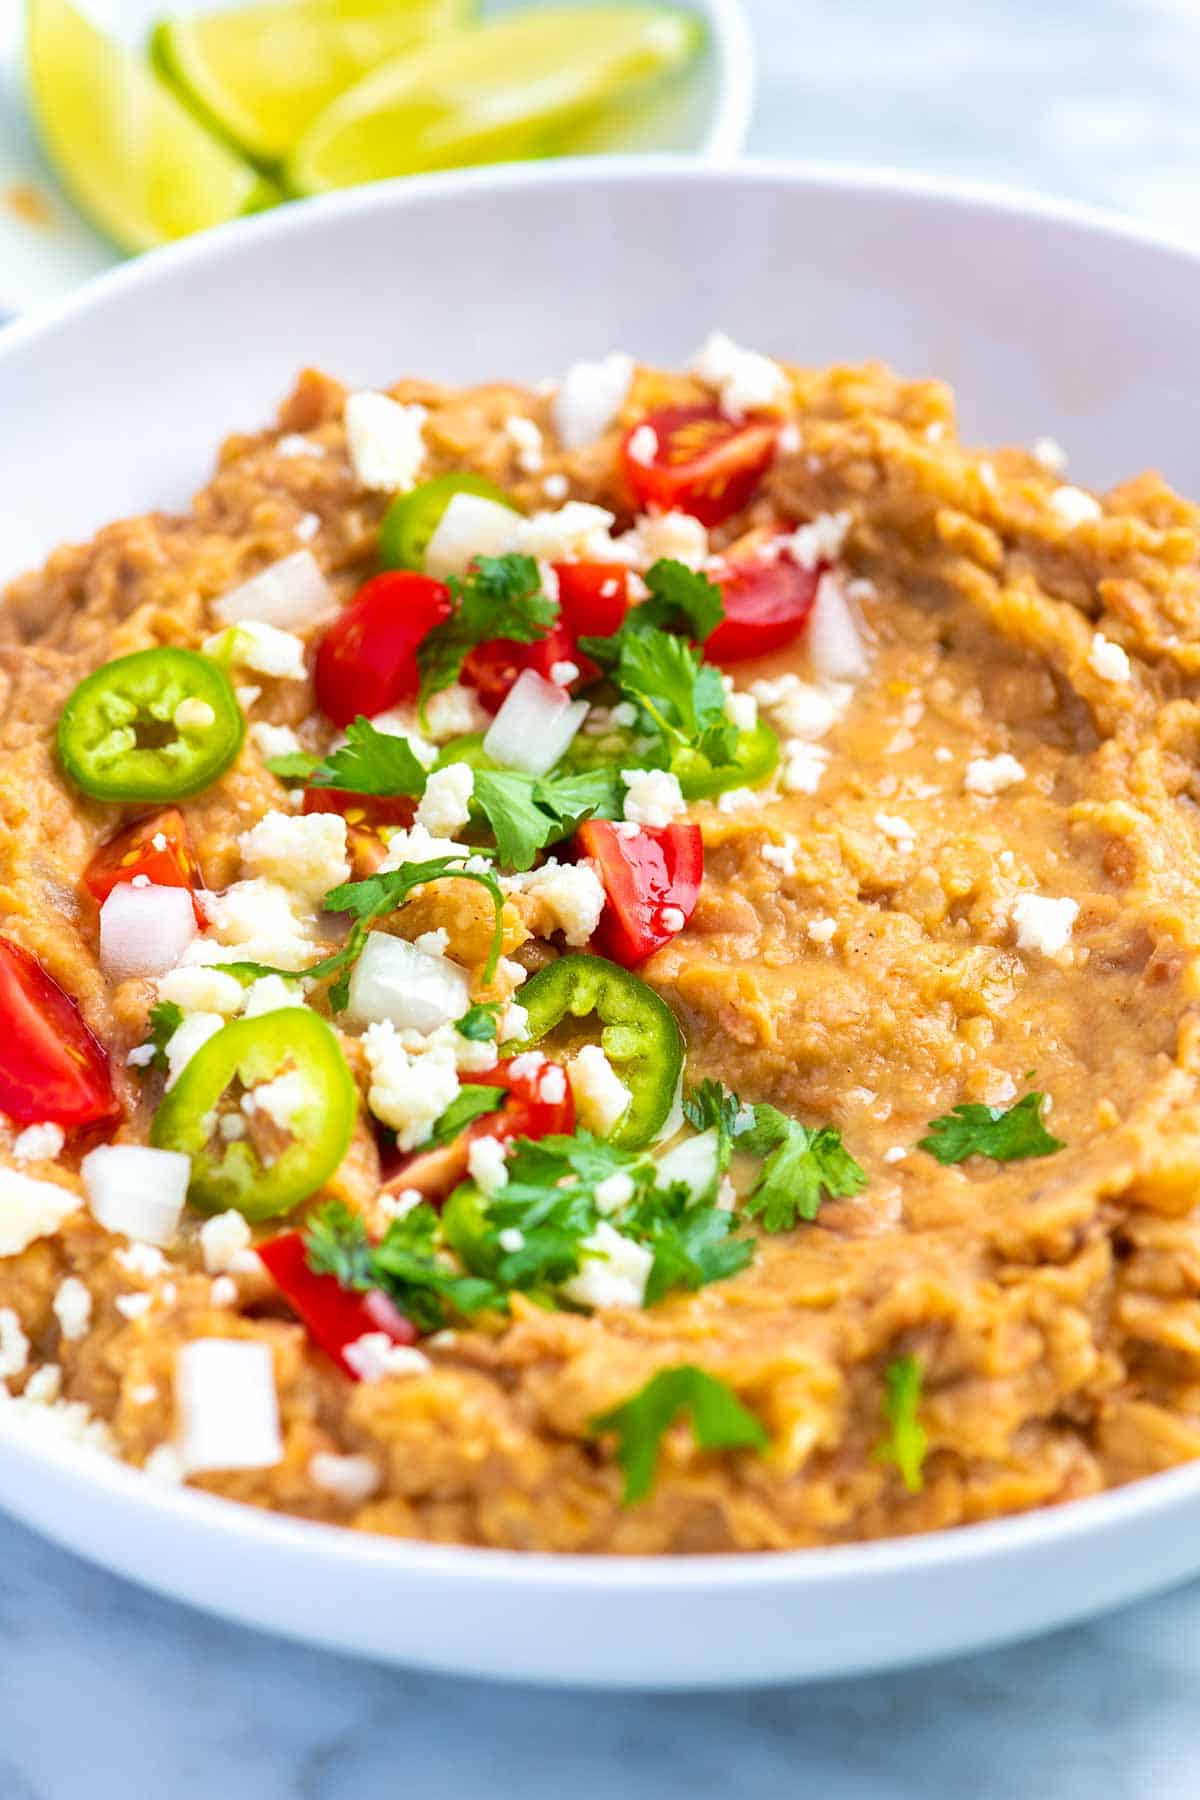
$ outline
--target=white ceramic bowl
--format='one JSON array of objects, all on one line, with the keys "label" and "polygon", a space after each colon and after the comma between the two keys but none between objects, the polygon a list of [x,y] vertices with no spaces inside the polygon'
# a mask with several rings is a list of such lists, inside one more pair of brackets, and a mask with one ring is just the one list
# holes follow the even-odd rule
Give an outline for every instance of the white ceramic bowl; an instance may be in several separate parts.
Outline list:
[{"label": "white ceramic bowl", "polygon": [[[42,155],[30,122],[23,90],[21,0],[0,0],[0,192],[16,184],[30,184],[49,199],[53,217],[50,228],[0,204],[0,322],[65,296],[90,277],[122,262],[121,252],[93,230],[64,197]],[[674,0],[700,14],[708,27],[708,45],[700,67],[685,81],[597,130],[589,149],[643,153],[691,153],[716,160],[731,160],[744,146],[753,104],[754,76],[752,40],[741,0]],[[170,7],[165,0],[83,0],[89,14],[131,46],[143,44],[150,28]],[[551,3],[555,0],[481,0],[487,14]]]},{"label": "white ceramic bowl", "polygon": [[[221,434],[264,421],[301,362],[317,361],[360,383],[411,371],[457,378],[541,375],[619,345],[667,363],[683,359],[715,323],[755,346],[807,362],[884,356],[909,374],[940,373],[960,388],[966,432],[981,441],[1058,436],[1079,479],[1102,484],[1155,462],[1184,490],[1200,491],[1200,369],[1194,353],[1200,258],[1118,222],[1033,200],[880,175],[788,166],[713,170],[681,163],[619,161],[483,172],[375,188],[243,223],[115,272],[47,319],[0,334],[0,579],[120,512],[178,505],[203,481]],[[667,1686],[745,1683],[879,1668],[997,1642],[1084,1616],[1200,1571],[1200,1469],[1182,1469],[1107,1495],[1007,1521],[907,1541],[758,1557],[623,1561],[518,1555],[381,1540],[265,1515],[191,1492],[165,1490],[123,1466],[53,1458],[0,1427],[0,1503],[59,1541],[133,1578],[239,1619],[336,1647],[448,1670],[545,1681]]]}]

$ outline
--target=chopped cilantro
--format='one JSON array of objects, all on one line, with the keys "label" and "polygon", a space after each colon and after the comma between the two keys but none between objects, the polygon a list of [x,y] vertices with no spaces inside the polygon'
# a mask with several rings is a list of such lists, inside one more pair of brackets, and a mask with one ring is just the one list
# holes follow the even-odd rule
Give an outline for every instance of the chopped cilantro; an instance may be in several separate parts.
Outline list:
[{"label": "chopped cilantro", "polygon": [[467,1083],[461,1087],[457,1095],[437,1120],[428,1141],[428,1146],[435,1147],[449,1143],[478,1118],[501,1108],[505,1097],[503,1089],[479,1083]]},{"label": "chopped cilantro", "polygon": [[427,775],[405,737],[379,731],[361,714],[346,727],[346,743],[322,759],[304,752],[292,752],[266,759],[266,767],[281,780],[305,783],[317,787],[378,796],[422,795]]},{"label": "chopped cilantro", "polygon": [[151,1008],[149,1016],[150,1034],[145,1043],[153,1045],[155,1053],[147,1066],[161,1072],[167,1071],[166,1045],[175,1032],[183,1022],[184,1014],[179,1005],[171,1001],[159,1001]]},{"label": "chopped cilantro", "polygon": [[265,758],[265,767],[280,780],[287,783],[298,783],[307,784],[321,764],[320,758],[303,750]]},{"label": "chopped cilantro", "polygon": [[659,559],[650,567],[644,578],[651,597],[633,610],[635,631],[649,625],[685,631],[699,642],[707,639],[725,616],[721,588],[703,574],[674,559]]},{"label": "chopped cilantro", "polygon": [[467,654],[477,644],[497,638],[528,644],[542,638],[558,618],[558,603],[544,595],[536,559],[516,553],[495,557],[479,556],[465,577],[448,581],[455,607],[449,618],[429,632],[418,648],[417,661],[421,679],[420,696],[422,707],[431,695],[451,685],[457,679]]},{"label": "chopped cilantro", "polygon": [[536,777],[513,771],[476,771],[472,796],[487,817],[496,839],[500,862],[516,871],[530,870],[539,850],[573,833],[579,823],[589,816],[621,817],[623,791],[616,769],[603,768],[557,777]]},{"label": "chopped cilantro", "polygon": [[732,1236],[736,1215],[712,1202],[691,1200],[681,1185],[666,1191],[653,1189],[634,1206],[621,1228],[653,1250],[654,1260],[646,1284],[644,1304],[652,1305],[676,1287],[695,1291],[712,1282],[732,1277],[750,1264],[755,1254],[754,1239]]},{"label": "chopped cilantro", "polygon": [[1064,1142],[1054,1137],[1045,1129],[1041,1117],[1044,1093],[1030,1092],[1008,1110],[976,1103],[964,1103],[953,1108],[952,1112],[931,1122],[928,1135],[919,1141],[918,1147],[927,1151],[944,1165],[959,1163],[976,1154],[1000,1161],[1012,1161],[1049,1155],[1065,1147]]},{"label": "chopped cilantro", "polygon": [[843,1197],[859,1193],[866,1184],[866,1173],[845,1149],[839,1133],[833,1127],[807,1128],[768,1104],[755,1106],[755,1125],[739,1138],[739,1147],[766,1158],[759,1180],[743,1204],[747,1215],[761,1215],[764,1229],[772,1233],[792,1229],[799,1219],[810,1221],[816,1218],[823,1197]]},{"label": "chopped cilantro", "polygon": [[456,1023],[455,1028],[459,1035],[472,1042],[494,1042],[498,1032],[498,1005],[494,1003],[477,1003],[470,1006],[467,1011]]},{"label": "chopped cilantro", "polygon": [[342,1286],[356,1290],[383,1289],[420,1330],[436,1330],[446,1323],[446,1307],[466,1318],[487,1308],[503,1309],[504,1297],[489,1282],[455,1272],[439,1258],[439,1215],[425,1202],[391,1223],[380,1244],[371,1245],[363,1220],[339,1201],[331,1201],[310,1216],[304,1233],[308,1264],[315,1272],[333,1275]]},{"label": "chopped cilantro", "polygon": [[728,1167],[734,1139],[750,1128],[749,1122],[743,1122],[748,1113],[752,1119],[753,1109],[745,1108],[737,1096],[718,1081],[706,1079],[690,1092],[682,1102],[685,1119],[699,1132],[715,1128],[718,1132],[719,1166],[723,1170]]},{"label": "chopped cilantro", "polygon": [[922,1467],[927,1448],[927,1436],[918,1419],[923,1373],[915,1356],[907,1355],[889,1362],[885,1372],[884,1414],[891,1428],[889,1435],[873,1452],[878,1461],[894,1463],[907,1490],[918,1493],[923,1485]]},{"label": "chopped cilantro", "polygon": [[617,1440],[616,1458],[625,1476],[623,1504],[631,1505],[645,1498],[652,1489],[663,1437],[682,1413],[688,1414],[695,1442],[701,1449],[718,1450],[744,1448],[764,1450],[770,1439],[760,1420],[741,1403],[725,1382],[693,1365],[683,1364],[658,1371],[645,1386],[623,1403],[589,1420],[591,1434],[613,1432]]},{"label": "chopped cilantro", "polygon": [[731,760],[738,732],[725,712],[725,692],[718,668],[705,662],[687,640],[657,628],[625,634],[614,676],[625,698],[636,702],[649,729],[658,734],[666,756],[683,750],[697,751],[716,767]]}]

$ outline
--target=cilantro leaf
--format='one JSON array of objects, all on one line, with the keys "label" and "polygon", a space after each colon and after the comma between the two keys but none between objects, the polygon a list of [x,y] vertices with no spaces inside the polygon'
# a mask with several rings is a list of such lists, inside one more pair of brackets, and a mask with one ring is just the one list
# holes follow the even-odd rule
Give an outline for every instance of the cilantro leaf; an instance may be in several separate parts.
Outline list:
[{"label": "cilantro leaf", "polygon": [[620,817],[622,805],[618,772],[614,769],[599,769],[560,777],[536,777],[514,771],[477,770],[472,796],[485,814],[495,836],[500,862],[518,872],[531,868],[539,850],[572,834],[582,820],[589,816]]},{"label": "cilantro leaf", "polygon": [[183,1021],[184,1015],[180,1005],[171,1001],[159,1001],[151,1009],[149,1015],[150,1034],[144,1043],[154,1045],[154,1054],[147,1066],[161,1072],[167,1071],[166,1045]]},{"label": "cilantro leaf", "polygon": [[895,1463],[907,1490],[916,1494],[923,1486],[922,1466],[929,1442],[918,1416],[922,1386],[922,1370],[915,1356],[907,1355],[889,1362],[885,1372],[884,1414],[891,1428],[888,1437],[876,1447],[873,1453],[877,1461]]},{"label": "cilantro leaf", "polygon": [[766,1157],[759,1181],[744,1202],[744,1211],[751,1216],[761,1215],[765,1231],[773,1233],[793,1229],[798,1219],[815,1220],[823,1197],[843,1197],[859,1193],[866,1184],[866,1174],[854,1158],[845,1150],[839,1133],[832,1127],[809,1129],[767,1104],[756,1105],[754,1127],[740,1136],[740,1147]]},{"label": "cilantro leaf", "polygon": [[372,1249],[362,1217],[351,1211],[341,1200],[331,1200],[311,1215],[306,1225],[304,1243],[309,1267],[316,1273],[333,1275],[342,1287],[352,1290],[365,1291],[376,1285],[372,1262]]},{"label": "cilantro leaf", "polygon": [[346,727],[347,743],[331,753],[313,770],[310,779],[313,786],[379,796],[422,795],[427,775],[406,738],[378,730],[361,714]]},{"label": "cilantro leaf", "polygon": [[738,731],[725,714],[725,691],[717,667],[703,662],[693,647],[682,638],[656,628],[627,634],[623,639],[615,676],[624,696],[638,704],[651,729],[658,733],[667,754],[681,749],[697,750],[716,766],[732,758]]},{"label": "cilantro leaf", "polygon": [[321,765],[321,758],[301,750],[266,758],[265,767],[281,781],[290,782],[308,783],[314,773]]},{"label": "cilantro leaf", "polygon": [[700,571],[694,571],[678,560],[662,558],[652,564],[644,578],[651,598],[633,610],[635,616],[634,631],[648,625],[687,629],[689,635],[701,642],[708,638],[725,616],[721,588]]},{"label": "cilantro leaf", "polygon": [[380,1244],[371,1245],[363,1220],[339,1201],[331,1201],[310,1215],[303,1238],[309,1267],[315,1272],[334,1276],[343,1287],[356,1291],[382,1289],[421,1331],[439,1329],[446,1321],[446,1306],[466,1318],[485,1308],[503,1309],[504,1297],[491,1283],[458,1272],[439,1259],[440,1223],[432,1207],[423,1203],[392,1223]]},{"label": "cilantro leaf", "polygon": [[1065,1148],[1065,1143],[1045,1130],[1041,1117],[1044,1093],[1030,1092],[1008,1110],[976,1103],[964,1103],[953,1108],[951,1113],[931,1122],[928,1135],[919,1141],[918,1147],[927,1151],[942,1165],[960,1163],[977,1154],[1004,1162],[1044,1156]]},{"label": "cilantro leaf", "polygon": [[765,1449],[770,1441],[761,1421],[747,1409],[725,1383],[695,1365],[683,1364],[658,1371],[643,1388],[620,1405],[590,1419],[588,1427],[590,1434],[613,1432],[617,1440],[616,1458],[625,1476],[623,1505],[631,1505],[647,1497],[653,1485],[663,1437],[681,1414],[687,1412],[696,1444],[703,1449]]},{"label": "cilantro leaf", "polygon": [[743,1106],[737,1095],[718,1081],[706,1079],[690,1092],[683,1101],[684,1118],[699,1132],[715,1128],[718,1132],[719,1168],[727,1169],[735,1138],[750,1127],[744,1122],[748,1115],[753,1118],[753,1109]]},{"label": "cilantro leaf", "polygon": [[421,703],[456,680],[468,652],[478,644],[498,638],[527,644],[542,638],[558,618],[558,603],[544,595],[536,559],[512,553],[497,557],[479,556],[463,579],[451,578],[449,584],[455,608],[449,618],[429,632],[417,649]]},{"label": "cilantro leaf", "polygon": [[621,1229],[647,1244],[655,1254],[646,1285],[644,1304],[650,1307],[678,1286],[694,1291],[714,1281],[726,1279],[740,1272],[753,1260],[756,1247],[753,1238],[736,1238],[731,1235],[737,1217],[712,1201],[695,1202],[681,1186],[664,1192],[656,1189],[640,1200]]},{"label": "cilantro leaf", "polygon": [[494,1042],[498,1032],[498,1007],[496,1003],[477,1003],[470,1006],[467,1011],[456,1023],[455,1028],[459,1035],[472,1042]]},{"label": "cilantro leaf", "polygon": [[479,1083],[467,1083],[462,1086],[459,1092],[436,1121],[425,1147],[437,1147],[449,1143],[476,1119],[501,1108],[505,1097],[503,1089]]}]

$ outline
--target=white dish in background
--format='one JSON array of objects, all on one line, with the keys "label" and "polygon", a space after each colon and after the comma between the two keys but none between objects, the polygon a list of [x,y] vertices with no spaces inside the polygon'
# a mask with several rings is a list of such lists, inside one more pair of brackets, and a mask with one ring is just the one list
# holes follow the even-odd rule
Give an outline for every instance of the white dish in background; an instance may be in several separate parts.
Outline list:
[{"label": "white dish in background", "polygon": [[[122,253],[90,227],[60,187],[37,142],[25,102],[22,62],[22,0],[0,0],[0,322],[58,300],[95,275],[122,263]],[[741,0],[671,0],[698,13],[708,25],[709,43],[701,66],[677,86],[597,129],[587,147],[599,152],[690,153],[720,161],[734,158],[745,144],[753,103],[754,76],[752,42]],[[144,45],[150,26],[165,13],[212,9],[231,0],[78,0],[92,18],[131,45]],[[484,15],[550,4],[553,0],[481,0]],[[33,217],[21,201],[28,192],[34,203]]]},{"label": "white dish in background", "polygon": [[[714,324],[758,348],[811,363],[882,356],[908,374],[940,374],[958,386],[965,435],[979,442],[1057,437],[1071,451],[1071,477],[1100,486],[1155,463],[1184,491],[1200,491],[1194,320],[1200,307],[1200,257],[1121,222],[1027,198],[878,174],[784,165],[728,169],[629,159],[475,172],[376,187],[245,221],[118,270],[47,318],[0,333],[1,582],[66,539],[126,512],[179,505],[203,482],[222,434],[266,421],[301,363],[315,361],[361,384],[415,372],[458,379],[539,376],[617,346],[668,364],[681,362]],[[530,1556],[378,1539],[256,1512],[193,1492],[165,1489],[119,1464],[59,1457],[9,1434],[0,1409],[0,1503],[48,1535],[132,1578],[252,1624],[395,1661],[502,1678],[672,1687],[813,1677],[919,1661],[1049,1628],[1144,1594],[1200,1571],[1200,1467],[1179,1470],[1056,1509],[918,1539],[774,1555],[660,1560]]]}]

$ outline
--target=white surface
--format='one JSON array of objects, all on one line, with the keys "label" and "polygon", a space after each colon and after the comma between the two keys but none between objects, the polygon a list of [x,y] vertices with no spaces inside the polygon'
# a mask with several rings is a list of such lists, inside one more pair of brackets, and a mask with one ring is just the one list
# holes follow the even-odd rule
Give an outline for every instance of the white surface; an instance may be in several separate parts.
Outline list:
[{"label": "white surface", "polygon": [[[939,370],[960,386],[971,433],[1029,439],[1049,431],[1077,451],[1074,474],[1108,481],[1155,454],[1182,485],[1200,486],[1192,397],[1182,386],[1200,291],[1200,258],[1081,214],[857,175],[594,164],[407,183],[249,222],[122,270],[46,322],[14,329],[0,344],[1,488],[11,509],[3,555],[12,566],[117,511],[180,501],[200,480],[221,430],[262,417],[303,356],[370,383],[394,372],[398,341],[428,374],[535,376],[612,345],[611,244],[622,244],[621,341],[643,355],[681,361],[718,321],[744,342],[814,360],[882,354],[909,371]],[[235,1615],[341,1647],[499,1676],[620,1683],[734,1683],[873,1667],[995,1641],[1095,1610],[1200,1568],[1200,1468],[1067,1508],[925,1540],[771,1558],[609,1563],[487,1555],[343,1535],[157,1488],[118,1466],[80,1471],[21,1445],[0,1454],[0,1499],[52,1534],[121,1570]],[[522,282],[503,288],[461,281],[461,265],[502,266],[504,246],[522,244]],[[723,247],[703,285],[679,281],[700,236]],[[528,292],[555,292],[555,307],[533,314]],[[426,272],[419,286],[398,277],[414,265]]]},{"label": "white surface", "polygon": [[[0,0],[0,319],[40,307],[68,293],[95,274],[120,264],[122,254],[93,230],[62,193],[37,143],[23,95],[21,22],[24,0]],[[700,67],[679,86],[594,130],[588,148],[693,153],[728,160],[742,150],[750,122],[754,79],[750,32],[741,0],[673,0],[698,12],[707,21],[710,44]],[[161,0],[78,0],[85,11],[132,46],[142,45],[152,24],[166,12],[190,10]],[[31,187],[47,209],[45,219],[34,223],[23,217],[10,198],[13,187]],[[516,10],[537,0],[481,0],[484,13]],[[205,10],[229,0],[205,0]]]}]

